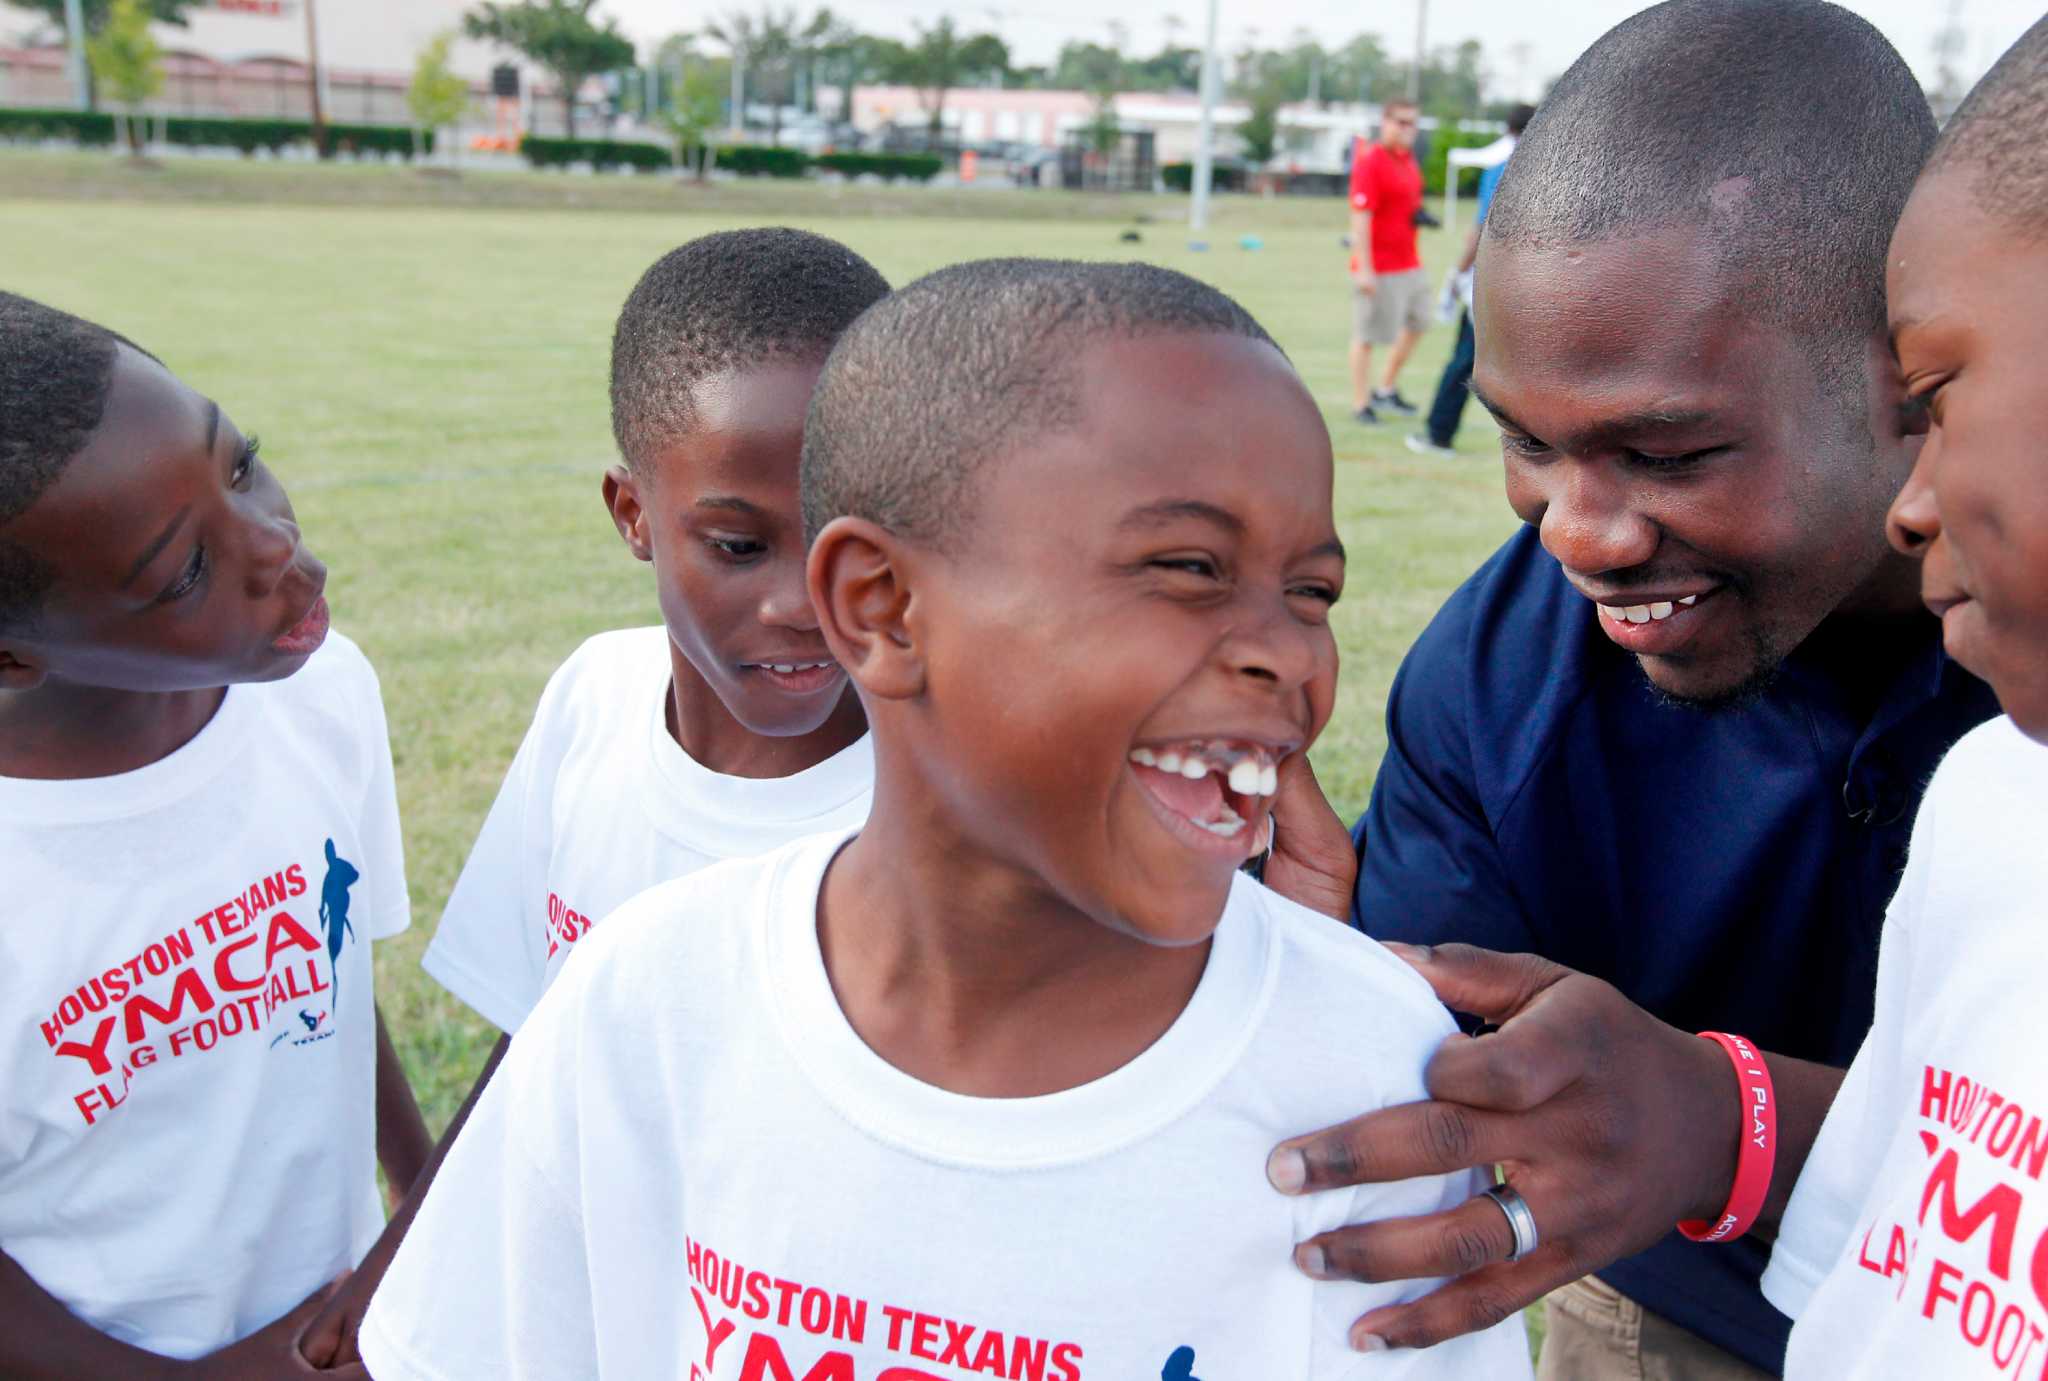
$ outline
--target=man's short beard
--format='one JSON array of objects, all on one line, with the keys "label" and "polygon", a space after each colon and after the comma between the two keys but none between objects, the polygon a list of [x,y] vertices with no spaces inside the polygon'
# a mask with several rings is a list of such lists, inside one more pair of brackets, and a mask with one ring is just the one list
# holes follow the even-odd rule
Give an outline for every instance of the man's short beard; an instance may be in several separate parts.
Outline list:
[{"label": "man's short beard", "polygon": [[1641,657],[1636,658],[1636,665],[1655,701],[1664,708],[1697,712],[1720,713],[1749,709],[1764,700],[1777,681],[1789,651],[1779,651],[1766,628],[1751,629],[1748,639],[1754,656],[1753,667],[1747,676],[1729,688],[1695,696],[1679,695],[1660,686],[1643,670]]}]

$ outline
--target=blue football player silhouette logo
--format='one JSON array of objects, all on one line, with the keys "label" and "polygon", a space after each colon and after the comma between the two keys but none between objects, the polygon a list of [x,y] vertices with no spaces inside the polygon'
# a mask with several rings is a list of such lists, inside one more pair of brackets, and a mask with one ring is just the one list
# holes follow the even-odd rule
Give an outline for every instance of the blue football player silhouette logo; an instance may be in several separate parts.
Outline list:
[{"label": "blue football player silhouette logo", "polygon": [[1192,1347],[1183,1345],[1177,1348],[1170,1356],[1161,1372],[1161,1381],[1201,1381],[1193,1373],[1195,1352]]},{"label": "blue football player silhouette logo", "polygon": [[319,917],[326,941],[334,990],[334,1010],[339,1011],[339,973],[338,960],[345,938],[353,937],[349,919],[350,889],[361,877],[359,870],[351,863],[337,854],[332,838],[325,842],[327,870],[321,886]]}]

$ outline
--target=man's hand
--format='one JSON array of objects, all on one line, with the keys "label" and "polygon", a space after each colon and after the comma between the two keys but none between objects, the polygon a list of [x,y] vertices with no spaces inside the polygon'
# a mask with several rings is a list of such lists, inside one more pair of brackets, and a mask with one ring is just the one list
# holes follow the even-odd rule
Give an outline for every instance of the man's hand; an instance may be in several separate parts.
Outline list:
[{"label": "man's hand", "polygon": [[[1534,1253],[1509,1264],[1514,1238],[1505,1214],[1492,1200],[1476,1199],[1446,1213],[1340,1228],[1299,1245],[1295,1260],[1311,1276],[1383,1282],[1441,1276],[1455,1278],[1427,1297],[1367,1314],[1353,1327],[1354,1344],[1370,1335],[1393,1347],[1421,1347],[1496,1324],[1560,1286],[1651,1245],[1682,1219],[1715,1217],[1729,1198],[1741,1134],[1737,1077],[1720,1047],[1660,1022],[1605,983],[1538,958],[1451,945],[1429,949],[1389,946],[1423,973],[1449,1008],[1481,1016],[1502,1029],[1479,1037],[1452,1036],[1437,1050],[1425,1073],[1431,1101],[1386,1109],[1276,1148],[1268,1162],[1268,1176],[1281,1192],[1301,1193],[1499,1165],[1532,1209],[1541,1240]],[[1804,1149],[1778,1168],[1788,1187]]]},{"label": "man's hand", "polygon": [[300,1334],[342,1283],[338,1281],[316,1292],[284,1317],[223,1350],[185,1364],[173,1374],[180,1381],[280,1381],[284,1378],[324,1377],[334,1381],[371,1381],[365,1369],[358,1363],[321,1371],[305,1360],[300,1351]]},{"label": "man's hand", "polygon": [[1375,273],[1362,255],[1353,255],[1350,264],[1350,276],[1357,291],[1370,295],[1376,292],[1377,281]]},{"label": "man's hand", "polygon": [[1280,764],[1277,795],[1273,798],[1273,852],[1263,868],[1264,884],[1290,900],[1347,924],[1351,915],[1359,862],[1350,834],[1321,791],[1305,754],[1292,754]]}]

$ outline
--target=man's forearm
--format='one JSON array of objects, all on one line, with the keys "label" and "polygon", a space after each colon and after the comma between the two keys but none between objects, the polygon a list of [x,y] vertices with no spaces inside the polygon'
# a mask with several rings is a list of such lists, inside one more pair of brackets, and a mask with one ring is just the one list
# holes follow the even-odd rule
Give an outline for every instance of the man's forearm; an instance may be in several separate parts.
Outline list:
[{"label": "man's forearm", "polygon": [[1765,1053],[1777,1104],[1778,1147],[1769,1191],[1759,1216],[1758,1227],[1774,1233],[1847,1072],[1841,1068]]},{"label": "man's forearm", "polygon": [[1457,265],[1457,272],[1462,273],[1470,270],[1475,263],[1481,232],[1480,226],[1476,224],[1468,232],[1466,243]]},{"label": "man's forearm", "polygon": [[118,1377],[135,1381],[170,1381],[185,1371],[182,1363],[122,1343],[85,1323],[39,1285],[10,1257],[0,1252],[0,1365],[0,1376],[12,1381],[73,1381],[87,1377]]},{"label": "man's forearm", "polygon": [[1351,240],[1353,261],[1358,267],[1370,270],[1370,240],[1372,213],[1355,211],[1351,215]]}]

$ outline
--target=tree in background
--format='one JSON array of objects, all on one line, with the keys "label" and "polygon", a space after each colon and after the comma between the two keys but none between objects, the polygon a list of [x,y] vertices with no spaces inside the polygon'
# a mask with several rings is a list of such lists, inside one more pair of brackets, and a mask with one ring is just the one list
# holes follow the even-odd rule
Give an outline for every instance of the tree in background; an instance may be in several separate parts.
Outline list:
[{"label": "tree in background", "polygon": [[[147,0],[145,7],[152,19],[180,26],[185,24],[184,12],[200,4],[203,0]],[[87,39],[104,31],[115,6],[116,0],[80,0]],[[61,31],[66,23],[66,0],[4,0],[7,5],[41,14]],[[96,79],[89,67],[87,87],[88,108],[96,108]]]},{"label": "tree in background", "polygon": [[927,115],[928,144],[936,147],[942,136],[944,103],[949,92],[976,77],[1000,76],[1008,71],[1008,47],[993,34],[960,35],[949,15],[931,26],[917,25],[917,40],[905,49],[888,78],[914,88],[920,107]]},{"label": "tree in background", "polygon": [[577,91],[589,77],[634,64],[634,45],[617,30],[615,22],[608,19],[600,27],[589,15],[597,0],[523,0],[493,4],[489,0],[464,17],[464,31],[472,38],[493,41],[515,49],[549,72],[561,87],[567,137],[575,138],[575,103]]},{"label": "tree in background", "polygon": [[852,35],[850,30],[839,24],[829,10],[822,7],[805,20],[794,6],[778,9],[771,4],[754,13],[736,11],[706,24],[704,34],[725,44],[744,68],[742,79],[756,99],[769,105],[771,144],[779,145],[783,110],[791,104],[814,110],[814,90],[817,69],[826,48]]},{"label": "tree in background", "polygon": [[131,156],[139,158],[143,152],[143,135],[146,125],[140,106],[163,88],[162,51],[150,31],[153,15],[143,0],[113,0],[111,11],[99,32],[86,41],[90,69],[97,81],[104,82],[115,99],[127,108],[127,138]]},{"label": "tree in background", "polygon": [[676,87],[673,105],[661,116],[661,122],[675,140],[679,171],[691,171],[698,182],[706,180],[715,152],[710,143],[710,134],[719,124],[722,116],[723,82],[702,65],[685,68]]},{"label": "tree in background", "polygon": [[415,155],[420,151],[419,133],[423,129],[431,136],[458,123],[468,111],[470,99],[469,83],[450,69],[451,50],[456,36],[452,30],[439,33],[423,47],[417,56],[406,100],[413,121]]},{"label": "tree in background", "polygon": [[854,90],[858,85],[875,80],[887,80],[890,74],[901,71],[909,61],[906,45],[894,39],[860,33],[848,25],[836,23],[821,40],[816,50],[819,70],[825,79],[836,84],[840,93],[840,106],[835,118],[839,124],[852,124],[854,108]]},{"label": "tree in background", "polygon": [[1279,138],[1279,112],[1284,102],[1284,93],[1276,84],[1266,84],[1252,94],[1248,115],[1238,126],[1236,132],[1242,144],[1245,160],[1254,168],[1264,167],[1276,154]]}]

